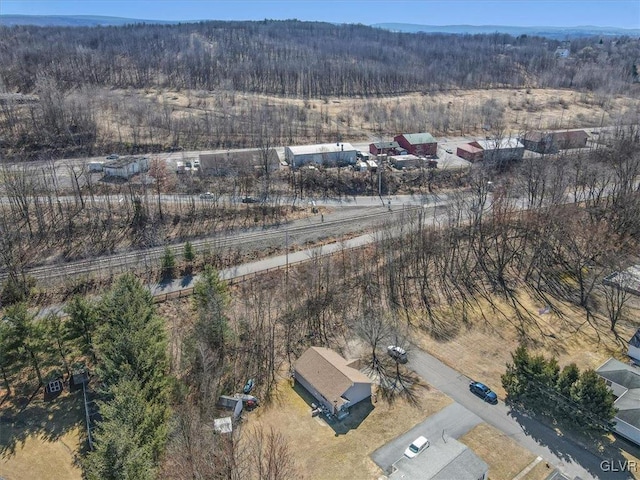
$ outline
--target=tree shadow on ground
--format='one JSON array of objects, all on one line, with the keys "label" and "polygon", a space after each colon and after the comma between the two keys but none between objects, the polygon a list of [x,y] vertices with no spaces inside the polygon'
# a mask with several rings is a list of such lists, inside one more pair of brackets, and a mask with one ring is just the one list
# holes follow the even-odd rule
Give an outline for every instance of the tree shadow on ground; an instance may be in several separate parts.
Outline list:
[{"label": "tree shadow on ground", "polygon": [[[619,470],[621,465],[626,465],[627,459],[622,455],[622,450],[629,452],[636,457],[640,452],[637,448],[628,449],[631,445],[617,438],[613,440],[603,432],[593,431],[588,432],[555,423],[547,417],[531,413],[511,403],[507,403],[510,409],[508,415],[518,422],[524,434],[537,442],[540,446],[548,448],[555,456],[567,464],[578,464],[588,471],[594,478],[621,479],[628,479],[628,472],[605,471],[606,466],[616,466]],[[606,462],[605,467],[602,462]]]},{"label": "tree shadow on ground", "polygon": [[17,448],[24,445],[28,437],[37,437],[47,442],[54,442],[71,430],[81,425],[84,418],[84,409],[82,392],[70,392],[66,390],[54,398],[45,401],[44,389],[38,388],[28,402],[18,397],[5,402],[0,410],[0,458],[7,458],[15,454]]},{"label": "tree shadow on ground", "polygon": [[[336,436],[347,434],[349,431],[357,429],[375,408],[370,397],[353,406],[349,410],[349,415],[341,420],[338,420],[336,416],[321,414],[317,416],[333,429]],[[317,404],[319,403],[303,386],[296,382],[292,389],[305,401],[309,407],[309,415],[311,415],[312,408],[312,404]]]}]

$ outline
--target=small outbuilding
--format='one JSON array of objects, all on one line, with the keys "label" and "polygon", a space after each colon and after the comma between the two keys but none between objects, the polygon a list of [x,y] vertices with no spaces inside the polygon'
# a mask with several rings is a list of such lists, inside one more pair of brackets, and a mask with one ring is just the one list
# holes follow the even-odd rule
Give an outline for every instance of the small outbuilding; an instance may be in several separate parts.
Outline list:
[{"label": "small outbuilding", "polygon": [[371,380],[361,372],[349,366],[349,362],[337,353],[329,349],[321,347],[309,347],[294,364],[294,380],[303,387],[323,406],[333,415],[339,415],[347,410],[352,406],[371,397]]},{"label": "small outbuilding", "polygon": [[409,154],[431,156],[437,154],[437,142],[433,136],[430,133],[424,132],[423,133],[403,134],[395,136],[393,140],[398,143],[400,147],[406,149]]},{"label": "small outbuilding", "polygon": [[405,155],[396,155],[388,157],[388,162],[396,168],[399,169],[409,169],[418,168],[422,166],[426,166],[426,162],[421,158],[417,156],[410,154]]},{"label": "small outbuilding", "polygon": [[472,142],[461,146],[457,148],[456,154],[460,157],[471,162],[481,161],[483,157],[483,150],[477,142]]},{"label": "small outbuilding", "polygon": [[397,154],[399,149],[400,149],[399,145],[395,140],[390,142],[374,142],[369,145],[369,152],[374,155],[393,155]]}]

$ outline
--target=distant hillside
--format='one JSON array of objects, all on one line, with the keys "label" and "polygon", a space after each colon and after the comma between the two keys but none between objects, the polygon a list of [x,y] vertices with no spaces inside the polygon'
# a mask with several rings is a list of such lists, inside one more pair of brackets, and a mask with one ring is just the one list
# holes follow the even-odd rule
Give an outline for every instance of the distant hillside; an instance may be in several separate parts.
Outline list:
[{"label": "distant hillside", "polygon": [[475,34],[507,33],[514,36],[527,35],[532,35],[558,39],[563,39],[594,36],[640,36],[640,29],[628,29],[609,27],[586,26],[564,27],[549,27],[543,26],[523,27],[492,25],[454,25],[438,26],[400,23],[379,23],[371,26],[398,32],[415,33],[419,32],[430,33]]},{"label": "distant hillside", "polygon": [[108,26],[120,26],[128,24],[138,24],[142,23],[149,24],[175,24],[180,22],[171,21],[149,20],[102,16],[85,16],[81,15],[73,16],[44,16],[22,15],[0,15],[0,26],[30,25],[37,26],[54,26],[77,27]]}]

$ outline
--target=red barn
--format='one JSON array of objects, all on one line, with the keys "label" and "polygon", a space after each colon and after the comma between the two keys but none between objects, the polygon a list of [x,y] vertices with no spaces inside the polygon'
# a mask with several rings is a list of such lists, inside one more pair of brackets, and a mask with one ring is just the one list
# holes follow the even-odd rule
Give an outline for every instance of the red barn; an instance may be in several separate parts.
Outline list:
[{"label": "red barn", "polygon": [[483,148],[476,142],[472,142],[458,147],[456,152],[457,156],[458,156],[471,162],[480,161],[483,157]]},{"label": "red barn", "polygon": [[415,155],[436,155],[437,151],[437,142],[433,136],[429,133],[423,132],[425,133],[403,134],[394,137],[394,139],[402,148],[406,149],[408,153]]}]

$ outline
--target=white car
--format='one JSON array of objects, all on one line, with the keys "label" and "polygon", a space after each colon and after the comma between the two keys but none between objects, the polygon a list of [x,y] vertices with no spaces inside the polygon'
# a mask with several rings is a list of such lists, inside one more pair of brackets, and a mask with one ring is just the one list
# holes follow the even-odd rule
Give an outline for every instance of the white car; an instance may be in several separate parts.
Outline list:
[{"label": "white car", "polygon": [[404,455],[409,458],[414,458],[427,448],[429,447],[429,443],[428,439],[423,436],[420,436],[414,440],[409,447],[405,450]]}]

